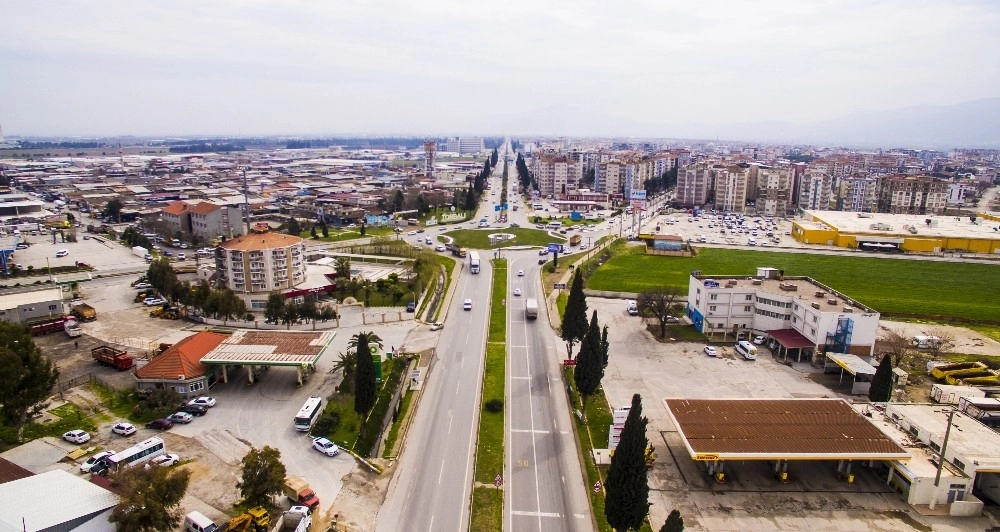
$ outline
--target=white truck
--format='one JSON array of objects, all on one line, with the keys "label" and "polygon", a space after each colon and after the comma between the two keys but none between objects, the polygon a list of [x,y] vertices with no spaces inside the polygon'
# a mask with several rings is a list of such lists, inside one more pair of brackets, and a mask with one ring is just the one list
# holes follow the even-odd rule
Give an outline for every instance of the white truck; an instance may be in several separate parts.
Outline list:
[{"label": "white truck", "polygon": [[83,331],[75,317],[68,317],[64,323],[64,332],[70,337],[78,337],[82,335]]},{"label": "white truck", "polygon": [[133,255],[143,258],[150,252],[147,249],[141,246],[134,246],[131,251],[132,251]]},{"label": "white truck", "polygon": [[532,320],[538,318],[538,303],[536,299],[527,299],[525,302],[525,314],[526,318]]},{"label": "white truck", "polygon": [[277,518],[275,526],[271,532],[309,532],[311,524],[311,517],[308,506],[291,506],[289,511],[284,512]]}]

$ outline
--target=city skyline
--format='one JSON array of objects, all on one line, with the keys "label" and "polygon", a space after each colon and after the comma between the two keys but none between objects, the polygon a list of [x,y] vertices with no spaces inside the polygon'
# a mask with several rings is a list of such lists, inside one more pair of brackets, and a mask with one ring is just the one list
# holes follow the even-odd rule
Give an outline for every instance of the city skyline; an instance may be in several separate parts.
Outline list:
[{"label": "city skyline", "polygon": [[822,3],[768,2],[749,5],[714,2],[685,6],[578,4],[513,2],[498,7],[444,2],[320,4],[253,2],[151,4],[26,4],[6,6],[8,37],[0,45],[0,63],[10,75],[0,87],[0,121],[7,136],[198,135],[327,135],[372,133],[629,135],[671,137],[774,138],[774,133],[739,126],[756,123],[819,124],[915,106],[952,106],[999,96],[1000,70],[981,67],[983,55],[1000,44],[994,29],[1000,21],[1000,6],[985,2],[839,2]]}]

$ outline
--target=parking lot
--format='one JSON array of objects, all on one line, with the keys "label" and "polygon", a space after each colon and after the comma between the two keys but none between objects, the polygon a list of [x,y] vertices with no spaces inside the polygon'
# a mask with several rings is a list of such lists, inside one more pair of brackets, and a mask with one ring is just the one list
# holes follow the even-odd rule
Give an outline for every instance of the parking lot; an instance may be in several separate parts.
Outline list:
[{"label": "parking lot", "polygon": [[[106,237],[90,235],[77,231],[77,242],[62,242],[57,232],[55,239],[48,235],[31,236],[30,234],[21,236],[23,241],[31,245],[26,249],[15,250],[13,262],[21,265],[26,269],[31,265],[35,270],[47,267],[73,266],[78,262],[82,262],[101,270],[118,270],[129,267],[145,267],[146,263],[143,258],[133,255],[128,248],[114,242],[108,242]],[[57,257],[58,250],[67,250],[66,256]]]},{"label": "parking lot", "polygon": [[[819,530],[909,530],[948,523],[947,518],[920,517],[874,473],[857,467],[858,481],[848,486],[835,477],[835,462],[794,462],[790,468],[791,482],[781,483],[770,474],[769,464],[762,462],[727,463],[727,484],[716,484],[689,456],[667,414],[662,399],[669,397],[708,398],[806,398],[845,397],[814,381],[809,368],[795,369],[777,362],[763,345],[756,361],[746,361],[735,354],[731,346],[719,345],[719,357],[706,356],[703,343],[656,341],[638,317],[628,316],[625,300],[588,297],[588,311],[597,311],[601,325],[609,326],[610,355],[602,385],[612,408],[629,405],[632,395],[639,392],[643,399],[643,413],[649,420],[647,436],[658,457],[650,474],[650,521],[661,525],[674,507],[681,511],[687,530],[768,530],[772,529]],[[961,525],[988,529],[987,518],[963,520]]]}]

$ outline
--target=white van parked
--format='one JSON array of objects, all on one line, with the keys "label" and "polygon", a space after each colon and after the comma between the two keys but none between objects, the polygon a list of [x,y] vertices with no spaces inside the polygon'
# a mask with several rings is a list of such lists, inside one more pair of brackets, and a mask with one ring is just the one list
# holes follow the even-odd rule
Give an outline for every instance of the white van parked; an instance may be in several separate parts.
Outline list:
[{"label": "white van parked", "polygon": [[184,530],[187,532],[215,532],[218,528],[218,526],[204,515],[197,511],[193,511],[185,516],[185,521]]},{"label": "white van parked", "polygon": [[751,343],[745,340],[741,340],[736,344],[735,349],[737,353],[741,355],[744,359],[749,360],[756,360],[757,356],[757,348]]}]

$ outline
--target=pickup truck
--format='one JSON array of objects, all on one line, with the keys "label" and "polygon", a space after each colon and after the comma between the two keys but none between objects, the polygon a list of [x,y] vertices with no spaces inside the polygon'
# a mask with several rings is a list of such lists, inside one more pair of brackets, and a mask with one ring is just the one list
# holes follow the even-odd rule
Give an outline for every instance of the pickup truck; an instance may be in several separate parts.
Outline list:
[{"label": "pickup truck", "polygon": [[131,368],[134,364],[134,360],[126,351],[120,350],[110,346],[104,345],[91,349],[92,356],[99,364],[113,367],[121,371]]},{"label": "pickup truck", "polygon": [[300,477],[294,476],[287,476],[282,487],[284,495],[294,504],[306,506],[310,508],[314,508],[319,505],[319,499],[306,481]]},{"label": "pickup truck", "polygon": [[64,323],[63,331],[70,337],[73,338],[81,336],[84,332],[75,318],[75,317],[70,316]]},{"label": "pickup truck", "polygon": [[310,508],[303,506],[297,505],[292,507],[287,511],[282,513],[278,518],[272,532],[306,532],[310,529],[311,521]]}]

